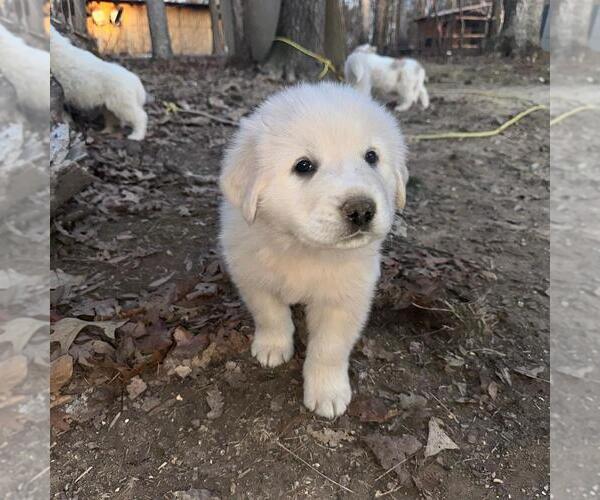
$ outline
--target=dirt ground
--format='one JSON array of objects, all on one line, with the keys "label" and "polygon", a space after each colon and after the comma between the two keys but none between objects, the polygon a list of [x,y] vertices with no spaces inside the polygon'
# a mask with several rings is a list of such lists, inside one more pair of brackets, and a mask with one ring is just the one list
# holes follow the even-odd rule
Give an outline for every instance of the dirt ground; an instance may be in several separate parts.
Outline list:
[{"label": "dirt ground", "polygon": [[[548,71],[544,65],[477,59],[454,65],[429,65],[431,108],[424,112],[416,107],[398,118],[409,141],[410,178],[407,209],[385,245],[382,278],[368,326],[350,361],[354,399],[347,415],[327,422],[302,407],[303,326],[301,310],[296,311],[299,329],[297,353],[291,362],[274,370],[262,369],[248,354],[253,324],[220,264],[217,243],[219,193],[216,182],[223,149],[236,121],[283,84],[260,70],[227,68],[210,59],[153,66],[150,62],[131,62],[151,94],[149,135],[141,145],[82,125],[89,157],[83,161],[98,180],[60,210],[53,219],[52,265],[56,280],[51,300],[54,331],[75,364],[74,376],[54,391],[52,402],[51,485],[53,498],[110,499],[207,498],[339,498],[525,499],[549,497],[549,136],[547,111],[533,112],[503,134],[489,139],[417,141],[411,137],[425,132],[491,130],[534,103],[548,103]],[[66,339],[64,318],[114,322],[116,336],[105,323],[86,326],[71,344]],[[456,445],[425,458],[426,444],[435,445],[438,427]],[[59,344],[53,343],[53,360],[58,357]]]},{"label": "dirt ground", "polygon": [[[597,140],[599,114],[587,111],[580,113],[577,119],[552,128],[552,245],[552,316],[551,320],[552,336],[552,477],[553,493],[556,498],[595,498],[600,490],[598,437],[600,433],[598,414],[600,406],[600,367],[598,363],[600,352],[600,310],[598,306],[600,295],[600,233],[598,226],[600,211],[600,147]],[[552,72],[557,75],[557,85],[553,85],[553,103],[562,111],[585,105],[600,105],[600,94],[597,86],[598,74],[593,75],[595,85],[589,83],[588,67],[563,68],[558,64]]]}]

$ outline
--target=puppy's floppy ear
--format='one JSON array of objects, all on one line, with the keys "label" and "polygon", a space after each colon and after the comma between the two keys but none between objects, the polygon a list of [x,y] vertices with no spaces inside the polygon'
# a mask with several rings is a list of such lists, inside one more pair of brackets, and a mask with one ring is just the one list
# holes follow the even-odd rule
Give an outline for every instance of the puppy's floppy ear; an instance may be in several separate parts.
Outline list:
[{"label": "puppy's floppy ear", "polygon": [[240,209],[245,220],[250,224],[254,221],[257,209],[261,184],[258,168],[256,147],[257,139],[257,121],[250,118],[241,120],[239,129],[234,136],[230,145],[225,153],[220,180],[220,187],[226,199],[234,206]]},{"label": "puppy's floppy ear", "polygon": [[397,184],[396,185],[396,205],[397,209],[401,210],[405,207],[406,201],[406,185],[408,181],[409,177],[409,173],[405,163],[405,154],[403,150],[402,152],[397,160],[396,168],[394,169],[396,177]]}]

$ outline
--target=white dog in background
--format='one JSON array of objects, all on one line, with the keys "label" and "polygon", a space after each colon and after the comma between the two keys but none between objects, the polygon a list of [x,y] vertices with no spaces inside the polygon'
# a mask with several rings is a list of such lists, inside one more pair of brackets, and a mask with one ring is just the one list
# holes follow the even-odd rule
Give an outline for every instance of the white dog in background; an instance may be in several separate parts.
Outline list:
[{"label": "white dog in background", "polygon": [[50,105],[49,85],[50,57],[48,52],[28,46],[19,38],[13,34],[0,24],[0,72],[15,89],[19,104],[24,108],[35,112],[48,113]]},{"label": "white dog in background", "polygon": [[272,96],[248,118],[243,120],[225,155],[220,183],[225,199],[221,208],[221,242],[228,269],[256,323],[251,352],[263,366],[274,367],[289,360],[294,350],[291,304],[305,304],[309,339],[304,367],[304,404],[319,415],[331,418],[344,413],[352,397],[348,371],[351,350],[367,320],[374,291],[380,272],[380,247],[392,225],[396,208],[403,209],[408,172],[405,166],[405,147],[402,135],[393,116],[368,96],[345,85],[322,83],[317,85],[305,84],[290,88]]},{"label": "white dog in background", "polygon": [[147,115],[143,108],[146,101],[146,93],[138,76],[118,64],[104,61],[89,52],[71,45],[70,41],[51,28],[50,52],[51,56],[51,71],[63,88],[66,103],[82,111],[104,108],[107,130],[111,130],[112,116],[107,111],[119,119],[122,125],[130,125],[134,129],[128,138],[132,140],[143,140],[146,134],[147,122]]},{"label": "white dog in background", "polygon": [[376,54],[376,47],[366,44],[356,48],[346,61],[344,70],[346,80],[362,92],[370,94],[372,90],[386,94],[397,94],[402,102],[396,107],[396,111],[406,111],[419,100],[425,110],[429,105],[429,96],[425,87],[426,75],[425,70],[419,62],[410,58],[397,59]]}]

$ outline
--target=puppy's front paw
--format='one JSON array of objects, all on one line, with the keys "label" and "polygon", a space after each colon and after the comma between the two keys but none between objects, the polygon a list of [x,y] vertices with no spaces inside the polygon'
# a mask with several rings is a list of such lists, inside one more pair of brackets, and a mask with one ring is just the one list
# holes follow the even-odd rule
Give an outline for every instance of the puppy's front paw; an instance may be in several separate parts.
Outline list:
[{"label": "puppy's front paw", "polygon": [[307,408],[321,416],[328,418],[333,418],[343,414],[351,400],[352,394],[348,376],[347,369],[328,369],[311,368],[304,371],[304,404]]},{"label": "puppy's front paw", "polygon": [[128,135],[128,139],[134,141],[141,141],[145,138],[144,134],[138,132],[134,132]]},{"label": "puppy's front paw", "polygon": [[287,338],[282,335],[270,335],[263,332],[257,332],[251,346],[251,353],[259,362],[262,366],[269,367],[276,367],[288,361],[292,358],[294,351],[293,340]]}]

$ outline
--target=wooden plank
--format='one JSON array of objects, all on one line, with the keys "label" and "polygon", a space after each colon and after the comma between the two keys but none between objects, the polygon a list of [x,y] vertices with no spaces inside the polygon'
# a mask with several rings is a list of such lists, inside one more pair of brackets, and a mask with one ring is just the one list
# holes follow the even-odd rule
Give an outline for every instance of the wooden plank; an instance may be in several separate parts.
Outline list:
[{"label": "wooden plank", "polygon": [[[485,34],[473,33],[465,33],[463,37],[466,39],[479,39],[484,38],[487,36]],[[459,39],[461,38],[461,34],[454,34],[452,38]]]},{"label": "wooden plank", "polygon": [[485,15],[480,16],[476,16],[465,15],[461,16],[457,16],[459,19],[466,20],[482,21],[482,22],[487,20],[491,18],[490,17]]}]

